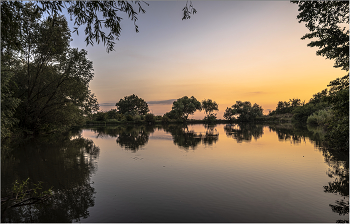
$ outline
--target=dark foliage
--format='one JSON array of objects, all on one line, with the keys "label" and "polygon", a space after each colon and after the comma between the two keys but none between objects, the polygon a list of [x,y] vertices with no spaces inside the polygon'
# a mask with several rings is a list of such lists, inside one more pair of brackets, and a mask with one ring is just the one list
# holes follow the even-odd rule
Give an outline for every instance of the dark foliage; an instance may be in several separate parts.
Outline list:
[{"label": "dark foliage", "polygon": [[334,67],[339,67],[349,72],[349,1],[292,1],[293,3],[298,4],[300,14],[296,17],[299,19],[299,23],[305,22],[305,26],[309,29],[310,33],[305,34],[301,39],[309,39],[313,40],[307,45],[311,47],[318,47],[319,49],[316,54],[327,58],[328,59],[334,59],[335,61]]},{"label": "dark foliage", "polygon": [[224,114],[224,118],[231,121],[235,121],[235,120],[244,122],[253,121],[254,121],[256,117],[261,116],[263,115],[263,111],[262,107],[255,103],[252,107],[251,103],[248,101],[243,102],[241,101],[236,101],[236,104],[232,105],[231,108],[226,109]]},{"label": "dark foliage", "polygon": [[124,99],[120,99],[118,103],[116,103],[116,106],[119,113],[127,115],[127,114],[132,115],[144,115],[148,113],[146,112],[149,112],[148,104],[141,98],[140,98],[134,94],[133,95],[127,96],[124,97]]}]

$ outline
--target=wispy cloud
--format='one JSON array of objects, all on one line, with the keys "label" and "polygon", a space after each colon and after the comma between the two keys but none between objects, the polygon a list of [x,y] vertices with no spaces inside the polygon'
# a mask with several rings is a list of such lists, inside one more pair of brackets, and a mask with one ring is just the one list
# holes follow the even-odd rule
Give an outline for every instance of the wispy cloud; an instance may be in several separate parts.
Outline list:
[{"label": "wispy cloud", "polygon": [[262,94],[266,93],[261,91],[258,91],[254,92],[248,92],[248,94]]},{"label": "wispy cloud", "polygon": [[101,103],[98,105],[103,106],[115,106],[116,103]]},{"label": "wispy cloud", "polygon": [[169,105],[173,103],[176,99],[168,99],[170,100],[155,101],[149,101],[146,103],[151,104],[156,104]]}]

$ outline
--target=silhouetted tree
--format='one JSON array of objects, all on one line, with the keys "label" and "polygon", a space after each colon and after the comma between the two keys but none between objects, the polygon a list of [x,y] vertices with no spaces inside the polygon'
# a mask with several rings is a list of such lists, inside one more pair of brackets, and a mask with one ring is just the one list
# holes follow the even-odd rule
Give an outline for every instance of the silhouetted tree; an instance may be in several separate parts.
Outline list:
[{"label": "silhouetted tree", "polygon": [[218,104],[210,99],[206,100],[203,100],[202,103],[202,109],[204,109],[206,114],[206,117],[204,119],[208,121],[215,121],[216,119],[216,114],[212,113],[215,111],[218,111]]},{"label": "silhouetted tree", "polygon": [[[43,12],[53,15],[63,14],[62,11],[65,8],[74,24],[74,32],[78,33],[79,26],[85,26],[84,32],[85,34],[85,41],[87,45],[102,42],[106,47],[107,52],[114,50],[115,40],[118,40],[121,34],[121,26],[120,24],[122,19],[121,14],[127,15],[130,20],[134,23],[135,31],[139,33],[137,22],[139,13],[146,13],[144,7],[150,5],[146,2],[142,1],[32,1],[36,11]],[[1,19],[2,23],[1,34],[1,46],[2,50],[10,46],[18,48],[21,43],[21,35],[20,28],[25,20],[22,16],[22,10],[24,6],[24,3],[19,1],[1,1]],[[188,1],[183,9],[183,15],[182,19],[190,19],[191,15],[197,12],[192,3]]]},{"label": "silhouetted tree", "polygon": [[310,33],[305,34],[301,39],[309,39],[313,40],[307,45],[311,47],[318,47],[319,49],[316,54],[326,57],[328,59],[335,59],[334,67],[339,67],[349,72],[349,1],[291,1],[299,6],[299,15],[296,17],[299,19],[299,23],[305,22],[305,26],[309,29]]},{"label": "silhouetted tree", "polygon": [[[37,13],[30,2],[23,6],[22,15],[26,21],[21,26],[21,51],[11,52],[8,54],[14,54],[13,58],[8,55],[1,59],[2,63],[9,72],[12,73],[9,87],[12,91],[14,99],[19,99],[20,101],[13,116],[19,120],[19,127],[22,129],[36,132],[58,130],[64,130],[72,126],[84,123],[84,115],[88,115],[98,110],[99,107],[96,98],[89,89],[89,82],[93,79],[92,62],[87,59],[87,52],[84,50],[73,49],[69,47],[70,39],[70,33],[67,22],[63,16],[53,16],[41,21],[42,14]],[[3,99],[4,106],[8,105],[7,99]],[[11,108],[4,108],[7,112]]]},{"label": "silhouetted tree", "polygon": [[124,99],[120,99],[118,103],[116,103],[117,108],[118,112],[122,114],[137,115],[143,115],[147,114],[148,111],[149,113],[149,108],[147,103],[141,98],[140,98],[134,94],[129,96],[124,97]]},{"label": "silhouetted tree", "polygon": [[173,113],[180,117],[181,118],[185,121],[187,120],[189,115],[193,114],[196,110],[201,110],[201,103],[194,97],[193,96],[189,98],[187,96],[183,96],[185,97],[180,98],[173,102],[172,111],[174,111]]},{"label": "silhouetted tree", "polygon": [[252,107],[250,102],[248,101],[243,102],[241,101],[236,101],[236,104],[232,105],[231,108],[227,108],[225,111],[224,116],[225,119],[232,121],[236,120],[245,122],[248,121],[254,121],[257,116],[262,116],[263,114],[263,108],[255,103]]}]

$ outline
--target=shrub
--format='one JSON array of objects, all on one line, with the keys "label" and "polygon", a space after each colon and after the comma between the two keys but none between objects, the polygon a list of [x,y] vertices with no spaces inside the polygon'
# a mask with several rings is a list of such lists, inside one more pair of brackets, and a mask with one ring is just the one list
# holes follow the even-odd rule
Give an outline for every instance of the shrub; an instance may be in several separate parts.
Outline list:
[{"label": "shrub", "polygon": [[128,114],[125,116],[127,121],[133,121],[134,120],[132,115]]},{"label": "shrub", "polygon": [[334,149],[340,150],[348,153],[349,151],[349,116],[339,117],[333,116],[328,127],[326,128],[328,129],[325,138]]},{"label": "shrub", "polygon": [[141,116],[139,115],[135,115],[134,117],[134,121],[138,123],[141,122]]},{"label": "shrub", "polygon": [[169,123],[170,120],[169,117],[168,118],[165,114],[162,118],[162,122],[165,123]]},{"label": "shrub", "polygon": [[122,114],[118,114],[116,117],[117,120],[119,121],[126,120],[125,116]]},{"label": "shrub", "polygon": [[122,122],[126,122],[127,121],[126,116],[122,116],[120,120]]},{"label": "shrub", "polygon": [[146,114],[145,117],[145,121],[149,123],[150,121],[150,123],[154,123],[155,121],[155,116],[153,114],[149,113],[150,114]]},{"label": "shrub", "polygon": [[207,123],[211,123],[216,121],[217,119],[215,115],[213,114],[209,115],[204,117],[206,118],[202,119]]},{"label": "shrub", "polygon": [[110,119],[118,119],[118,115],[119,115],[116,109],[112,109],[106,112],[107,114],[107,118]]},{"label": "shrub", "polygon": [[306,123],[309,116],[313,114],[315,112],[322,109],[326,108],[328,105],[325,103],[314,104],[312,103],[308,103],[302,106],[298,106],[293,110],[293,114],[292,121],[295,122]]},{"label": "shrub", "polygon": [[331,110],[324,109],[315,112],[307,118],[307,124],[318,125],[326,125],[331,119],[333,115]]},{"label": "shrub", "polygon": [[96,117],[96,121],[106,121],[107,119],[107,113],[103,112],[97,112]]},{"label": "shrub", "polygon": [[307,124],[312,125],[318,125],[318,121],[316,112],[314,113],[307,118]]}]

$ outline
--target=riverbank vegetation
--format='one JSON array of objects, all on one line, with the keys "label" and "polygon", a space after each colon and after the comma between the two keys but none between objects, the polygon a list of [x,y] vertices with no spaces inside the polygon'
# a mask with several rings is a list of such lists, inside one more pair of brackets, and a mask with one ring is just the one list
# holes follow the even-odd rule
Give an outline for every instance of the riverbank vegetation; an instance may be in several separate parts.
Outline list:
[{"label": "riverbank vegetation", "polygon": [[[16,38],[2,33],[1,54],[1,67],[2,85],[2,93],[1,97],[2,107],[1,116],[2,124],[1,129],[2,139],[15,132],[30,134],[48,133],[58,131],[65,131],[71,127],[84,124],[86,117],[99,109],[96,98],[89,88],[89,83],[94,76],[92,62],[88,60],[86,51],[70,47],[71,34],[65,17],[54,14],[44,18],[44,11],[34,7],[33,3],[21,4],[21,22],[19,28],[20,35],[16,36],[18,42],[12,44],[11,38]],[[8,10],[14,9],[2,4]]]}]

